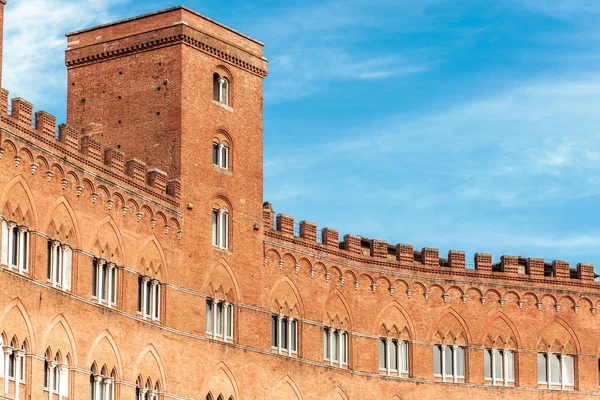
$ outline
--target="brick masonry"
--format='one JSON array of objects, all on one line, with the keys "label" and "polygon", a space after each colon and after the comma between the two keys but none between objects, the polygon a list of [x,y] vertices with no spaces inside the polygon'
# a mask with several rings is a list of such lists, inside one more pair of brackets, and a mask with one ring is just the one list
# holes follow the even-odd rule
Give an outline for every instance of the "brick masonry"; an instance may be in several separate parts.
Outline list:
[{"label": "brick masonry", "polygon": [[[267,70],[262,44],[182,7],[67,35],[68,115],[56,136],[56,118],[42,111],[33,115],[33,106],[24,99],[12,99],[12,112],[8,114],[8,92],[2,91],[0,110],[0,215],[31,230],[28,274],[0,266],[0,330],[5,346],[13,338],[26,345],[26,382],[20,386],[20,399],[49,398],[43,387],[44,356],[49,348],[69,362],[69,399],[88,399],[91,365],[116,372],[115,399],[134,399],[137,378],[159,383],[158,399],[205,399],[208,393],[228,399],[437,399],[458,398],[551,399],[590,398],[600,394],[598,378],[600,285],[594,281],[593,265],[579,264],[571,270],[569,263],[505,255],[495,264],[491,254],[477,252],[471,265],[463,252],[454,250],[442,259],[437,248],[421,248],[346,234],[341,241],[337,230],[302,221],[296,232],[293,216],[275,214],[270,204],[263,203],[262,86]],[[549,390],[537,382],[537,351],[575,354],[575,385],[564,390]],[[409,374],[404,377],[385,376],[378,368],[377,338],[397,330],[409,343]],[[460,383],[447,383],[434,376],[432,344],[459,341],[466,346],[466,378]],[[494,387],[484,379],[483,346],[510,347],[516,351],[515,383],[509,387]],[[46,279],[48,238],[60,240],[74,248],[71,290],[54,289]],[[117,265],[117,305],[110,309],[92,300],[92,257],[102,257]],[[299,353],[284,357],[270,349],[271,316],[287,309],[298,319]],[[206,297],[231,301],[234,306],[233,342],[225,343],[206,334]],[[323,329],[335,324],[349,332],[349,366],[331,368],[323,359]],[[138,273],[161,281],[161,321],[143,320],[137,312]],[[222,251],[211,246],[211,209],[226,208],[230,213],[230,248]],[[225,171],[211,165],[212,139],[227,137],[231,147],[230,168]],[[212,101],[212,77],[215,72],[230,79],[230,107]],[[15,395],[15,381],[9,381],[8,399]]]}]

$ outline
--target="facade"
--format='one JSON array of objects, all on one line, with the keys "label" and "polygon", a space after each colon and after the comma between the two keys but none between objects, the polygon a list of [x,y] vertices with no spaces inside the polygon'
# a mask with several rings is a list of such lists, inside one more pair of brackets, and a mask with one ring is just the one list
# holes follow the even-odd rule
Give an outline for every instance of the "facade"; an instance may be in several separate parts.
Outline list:
[{"label": "facade", "polygon": [[0,92],[0,336],[3,358],[0,367],[0,399],[140,400],[339,399],[583,399],[600,395],[600,340],[598,336],[600,291],[592,265],[509,256],[494,264],[490,254],[477,253],[471,263],[461,251],[450,251],[446,259],[434,248],[422,249],[349,235],[340,238],[337,231],[274,213],[270,203],[263,203],[262,122],[262,84],[268,70],[262,44],[181,6],[67,35],[68,100],[67,123],[56,128],[56,118],[18,97],[9,101],[9,91]]}]

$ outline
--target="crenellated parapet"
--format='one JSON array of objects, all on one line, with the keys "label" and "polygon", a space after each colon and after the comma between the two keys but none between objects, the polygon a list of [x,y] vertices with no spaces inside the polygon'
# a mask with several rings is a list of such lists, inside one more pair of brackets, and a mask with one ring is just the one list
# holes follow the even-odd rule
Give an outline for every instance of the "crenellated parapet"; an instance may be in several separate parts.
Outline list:
[{"label": "crenellated parapet", "polygon": [[32,174],[44,174],[47,181],[58,180],[65,190],[71,184],[78,197],[85,191],[89,191],[93,202],[98,204],[101,197],[109,210],[119,206],[124,215],[128,212],[134,213],[139,220],[147,216],[152,227],[164,228],[165,233],[172,232],[182,236],[182,214],[180,210],[180,200],[181,184],[178,178],[170,178],[165,172],[155,168],[150,168],[143,162],[134,158],[129,158],[117,148],[104,148],[99,140],[64,123],[57,128],[56,117],[44,111],[33,112],[33,105],[22,98],[14,98],[8,107],[8,91],[2,89],[0,93],[0,160],[10,154],[14,159],[15,167],[24,164],[29,165]]},{"label": "crenellated parapet", "polygon": [[266,239],[270,238],[293,244],[297,248],[320,256],[335,257],[350,263],[357,263],[369,267],[389,269],[394,271],[403,270],[420,272],[455,278],[464,277],[495,279],[513,283],[521,282],[583,287],[600,289],[600,284],[595,282],[595,276],[593,264],[579,263],[572,269],[568,261],[556,260],[548,262],[540,258],[527,258],[519,256],[502,255],[499,262],[494,263],[490,253],[475,253],[472,263],[468,261],[464,251],[450,250],[446,257],[440,257],[439,249],[426,247],[416,251],[412,245],[402,243],[393,245],[381,240],[365,238],[357,235],[346,234],[340,242],[338,231],[327,227],[318,232],[316,224],[305,221],[296,224],[293,217],[283,214],[275,215],[270,204],[265,202],[263,213]]}]

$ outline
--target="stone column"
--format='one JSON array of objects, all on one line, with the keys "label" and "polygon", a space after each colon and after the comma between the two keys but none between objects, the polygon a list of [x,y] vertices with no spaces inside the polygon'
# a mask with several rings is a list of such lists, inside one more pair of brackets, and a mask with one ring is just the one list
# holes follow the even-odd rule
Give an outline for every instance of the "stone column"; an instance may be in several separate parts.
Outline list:
[{"label": "stone column", "polygon": [[100,398],[100,390],[102,383],[103,378],[102,375],[94,375],[94,395],[92,400],[104,400]]},{"label": "stone column", "polygon": [[143,284],[142,287],[143,291],[142,296],[142,315],[144,319],[146,318],[147,314],[146,312],[149,299],[148,300],[147,286],[150,280],[150,278],[146,276],[143,276],[142,279]]},{"label": "stone column", "polygon": [[333,345],[333,338],[335,331],[333,328],[330,328],[329,331],[329,362],[330,366],[333,366],[333,361],[334,357],[333,356],[334,352]]},{"label": "stone column", "polygon": [[[8,395],[9,383],[8,373],[10,360],[10,357],[12,354],[13,349],[9,346],[5,346],[3,350],[4,350],[4,362],[5,366],[4,369],[4,393],[7,397]],[[10,264],[10,259],[9,261],[9,266]]]},{"label": "stone column", "polygon": [[546,367],[547,375],[547,381],[548,389],[550,389],[552,388],[551,379],[551,353],[547,353],[546,355],[547,359]]},{"label": "stone column", "polygon": [[59,376],[58,381],[58,396],[59,400],[63,400],[63,398],[65,394],[65,390],[69,391],[68,390],[68,388],[63,387],[62,382],[62,380],[65,374],[68,374],[68,366],[65,364],[60,364],[58,367]]},{"label": "stone column", "polygon": [[97,264],[97,290],[98,304],[102,304],[102,297],[103,285],[102,281],[104,266],[106,264],[106,260],[102,259],[98,259]]},{"label": "stone column", "polygon": [[110,395],[112,390],[113,390],[113,379],[110,377],[104,377],[103,380],[105,390],[104,391],[104,400],[112,400]]},{"label": "stone column", "polygon": [[[9,270],[12,270],[13,264],[12,265],[12,260],[15,256],[13,253],[14,243],[13,245],[14,240],[13,233],[14,228],[17,226],[15,222],[7,222],[9,234],[8,237],[8,266]],[[18,259],[17,262],[18,264]]]},{"label": "stone column", "polygon": [[343,356],[342,352],[343,348],[343,341],[344,331],[342,330],[338,330],[338,350],[339,366],[341,369],[343,362]]},{"label": "stone column", "polygon": [[[49,372],[49,383],[48,381],[49,400],[53,400],[53,393],[56,388],[54,385],[54,378],[55,370],[58,364],[57,362],[53,360],[48,362]],[[60,387],[60,383],[59,381],[59,385]]]},{"label": "stone column", "polygon": [[159,284],[158,280],[153,279],[151,282],[151,297],[150,301],[151,307],[151,320],[154,321],[158,319],[156,317],[158,304],[157,299],[158,284]]},{"label": "stone column", "polygon": [[56,241],[57,240],[52,240],[51,245],[51,258],[50,262],[51,268],[51,275],[50,279],[53,287],[56,287],[56,272],[58,268],[58,264],[57,249],[60,245],[60,242]]},{"label": "stone column", "polygon": [[496,385],[496,366],[495,364],[496,350],[497,349],[493,348],[491,350],[491,364],[492,384],[495,385]]},{"label": "stone column", "polygon": [[22,357],[24,357],[24,351],[22,350],[15,350],[16,357],[15,358],[15,399],[19,400],[20,398],[20,378],[22,371],[21,372],[21,367]]},{"label": "stone column", "polygon": [[115,266],[115,264],[111,262],[107,264],[108,277],[107,278],[107,291],[106,289],[107,295],[107,305],[110,309],[111,307],[111,302],[112,294],[111,296],[112,290],[112,273]]},{"label": "stone column", "polygon": [[386,355],[386,371],[388,376],[392,375],[391,374],[391,338],[387,337],[386,340],[386,349],[385,347]]},{"label": "stone column", "polygon": [[27,245],[25,235],[27,231],[27,227],[21,225],[18,230],[19,231],[18,242],[18,256],[17,260],[19,273],[22,274],[25,268],[26,260],[26,249]]},{"label": "stone column", "polygon": [[213,302],[213,339],[216,339],[217,337],[217,311],[220,301],[221,300],[214,299]]},{"label": "stone column", "polygon": [[445,382],[446,382],[446,364],[445,360],[446,356],[445,351],[447,346],[446,345],[442,345],[441,348],[441,361],[442,381]]},{"label": "stone column", "polygon": [[452,349],[453,376],[453,380],[456,384],[457,380],[457,346],[453,344]]},{"label": "stone column", "polygon": [[566,355],[561,353],[560,358],[560,373],[561,389],[564,390],[566,385],[565,379],[566,373],[565,356]]},{"label": "stone column", "polygon": [[287,332],[288,352],[288,356],[291,356],[292,354],[292,325],[293,319],[292,317],[288,317],[287,322]]},{"label": "stone column", "polygon": [[227,342],[227,336],[228,322],[229,306],[228,308],[229,303],[226,299],[223,303],[223,336],[224,342]]},{"label": "stone column", "polygon": [[504,383],[503,381],[504,386],[508,386],[508,371],[509,373],[508,364],[508,350],[506,349],[504,349],[503,353],[502,351],[503,359],[503,365],[504,369],[503,373]]},{"label": "stone column", "polygon": [[283,333],[281,328],[282,326],[283,317],[285,317],[281,314],[279,314],[277,318],[278,322],[277,321],[278,327],[277,331],[278,335],[278,354],[282,354],[282,340],[283,342],[282,335]]}]

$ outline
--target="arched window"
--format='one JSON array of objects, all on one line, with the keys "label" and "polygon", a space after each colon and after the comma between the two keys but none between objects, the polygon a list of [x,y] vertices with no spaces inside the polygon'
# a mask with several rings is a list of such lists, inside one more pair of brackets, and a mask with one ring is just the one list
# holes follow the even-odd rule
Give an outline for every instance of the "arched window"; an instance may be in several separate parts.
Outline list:
[{"label": "arched window", "polygon": [[140,313],[144,319],[149,318],[153,321],[159,321],[160,317],[161,283],[156,279],[149,278],[151,277],[139,275],[138,278],[138,313]]},{"label": "arched window", "polygon": [[206,303],[206,333],[212,335],[213,339],[221,339],[226,342],[229,340],[233,340],[233,306],[230,302],[217,299],[207,298]]},{"label": "arched window", "polygon": [[221,76],[217,73],[213,73],[213,100],[227,106],[229,105],[229,82],[228,78],[224,76]]},{"label": "arched window", "polygon": [[297,354],[298,344],[297,319],[290,316],[286,316],[282,314],[273,314],[271,318],[271,346],[273,350],[277,350],[279,354],[286,353],[291,356],[293,354]]},{"label": "arched window", "polygon": [[29,229],[24,226],[19,226],[14,222],[9,222],[2,220],[1,224],[2,236],[1,263],[11,269],[18,269],[19,273],[28,273],[29,257]]},{"label": "arched window", "polygon": [[212,155],[213,165],[223,169],[229,169],[229,146],[228,142],[215,140],[214,139],[212,147]]},{"label": "arched window", "polygon": [[117,271],[118,267],[113,263],[100,258],[94,258],[92,269],[92,298],[96,299],[99,304],[104,304],[111,307],[116,305]]},{"label": "arched window", "polygon": [[329,365],[333,366],[337,364],[341,367],[348,364],[348,334],[344,330],[326,326],[324,329],[323,341],[324,339],[324,360],[329,362]]},{"label": "arched window", "polygon": [[71,275],[72,255],[72,251],[71,247],[56,240],[48,240],[47,251],[47,281],[51,283],[54,287],[61,287],[66,290],[70,290],[71,286]]},{"label": "arched window", "polygon": [[114,383],[116,379],[116,373],[114,367],[110,374],[107,371],[106,366],[102,368],[100,374],[95,373],[97,370],[95,364],[91,368],[89,398],[91,400],[114,400]]}]

